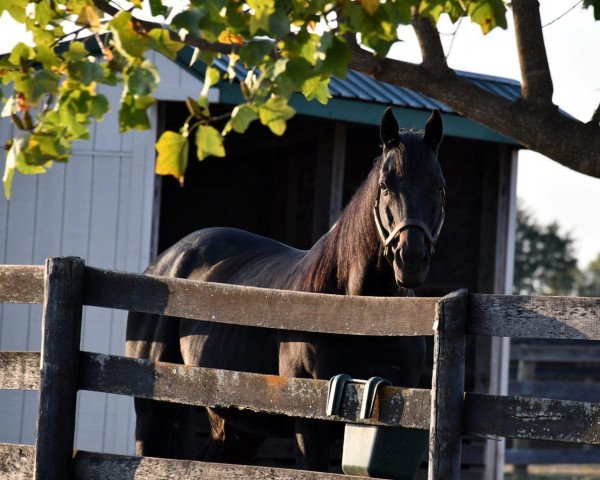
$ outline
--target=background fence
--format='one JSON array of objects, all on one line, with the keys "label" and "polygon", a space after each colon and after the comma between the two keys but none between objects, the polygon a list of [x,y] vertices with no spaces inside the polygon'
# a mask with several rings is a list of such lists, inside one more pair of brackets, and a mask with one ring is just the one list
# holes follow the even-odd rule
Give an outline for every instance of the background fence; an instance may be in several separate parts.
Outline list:
[{"label": "background fence", "polygon": [[[594,444],[600,444],[600,403],[464,393],[464,334],[529,338],[600,340],[600,298],[525,297],[455,293],[443,298],[394,298],[350,297],[272,290],[112,272],[86,267],[80,259],[56,258],[47,260],[46,266],[0,266],[0,303],[43,303],[43,333],[41,353],[0,352],[0,389],[40,389],[37,446],[0,445],[0,476],[12,478],[68,478],[72,473],[75,478],[180,478],[184,475],[200,475],[204,478],[340,478],[334,474],[312,473],[265,467],[241,466],[121,456],[81,452],[72,457],[76,394],[78,390],[91,390],[196,405],[242,408],[301,417],[424,429],[430,431],[429,479],[454,479],[460,477],[461,431],[466,434]],[[160,363],[79,351],[81,311],[83,304],[210,321],[272,328],[356,335],[435,336],[433,390],[382,387],[374,418],[359,420],[361,386],[353,384],[346,387],[339,417],[325,416],[327,381],[298,379]]]}]

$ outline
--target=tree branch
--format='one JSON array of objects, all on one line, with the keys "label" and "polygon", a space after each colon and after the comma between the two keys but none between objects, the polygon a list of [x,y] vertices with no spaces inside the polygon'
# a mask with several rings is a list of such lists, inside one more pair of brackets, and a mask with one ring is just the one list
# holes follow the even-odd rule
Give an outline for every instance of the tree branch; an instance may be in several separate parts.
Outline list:
[{"label": "tree branch", "polygon": [[599,104],[588,123],[593,125],[598,126],[600,123],[600,104]]},{"label": "tree branch", "polygon": [[[572,169],[588,175],[600,178],[600,125],[591,122],[586,124],[562,115],[551,103],[552,87],[541,31],[538,40],[542,41],[543,59],[540,66],[534,58],[533,67],[522,66],[524,89],[527,84],[527,92],[522,100],[515,102],[481,88],[459,76],[447,66],[438,32],[428,19],[416,18],[413,23],[423,54],[423,63],[419,65],[397,60],[379,58],[362,48],[352,39],[347,39],[353,54],[349,67],[381,81],[411,89],[446,104],[459,114],[515,140],[525,147],[539,152]],[[227,54],[236,50],[240,46],[220,43],[213,44],[191,35],[181,39],[176,32],[166,29],[173,39],[204,50]],[[526,13],[531,15],[530,4],[535,4],[534,12],[539,26],[539,13],[536,0],[514,0],[513,5],[526,5]],[[112,16],[120,12],[104,0],[94,0],[96,7]],[[138,20],[143,29],[166,28],[161,24]],[[530,57],[529,52],[520,58],[523,65]],[[600,106],[595,113],[593,119],[600,120]],[[521,34],[520,41],[525,41],[529,34]],[[520,52],[527,52],[528,48],[520,48]],[[523,20],[521,26],[529,23]],[[518,15],[515,11],[515,22]]]},{"label": "tree branch", "polygon": [[542,30],[538,0],[514,0],[512,3],[518,54],[522,79],[523,91],[523,97],[534,102],[552,104],[553,87]]},{"label": "tree branch", "polygon": [[432,75],[437,75],[445,73],[448,69],[448,67],[439,34],[436,27],[429,18],[419,16],[417,9],[413,6],[412,13],[412,24],[418,40],[423,59],[422,64],[423,68],[431,72]]},{"label": "tree branch", "polygon": [[515,102],[485,90],[460,77],[450,69],[436,78],[432,78],[431,73],[421,65],[390,59],[381,59],[358,47],[353,47],[353,55],[349,67],[368,75],[378,80],[412,89],[446,104],[458,113],[502,134],[513,139],[525,147],[539,152],[572,169],[591,176],[600,177],[600,126],[585,124],[562,115],[559,111],[526,99]]}]

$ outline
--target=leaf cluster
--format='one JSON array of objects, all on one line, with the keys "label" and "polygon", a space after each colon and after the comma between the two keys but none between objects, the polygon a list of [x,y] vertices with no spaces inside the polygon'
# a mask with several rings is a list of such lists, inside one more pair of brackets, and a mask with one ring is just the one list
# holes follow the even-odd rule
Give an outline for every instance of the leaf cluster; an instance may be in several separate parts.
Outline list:
[{"label": "leaf cluster", "polygon": [[[14,173],[40,173],[54,161],[67,161],[74,140],[89,138],[90,123],[103,117],[109,109],[108,101],[98,90],[99,85],[122,85],[123,91],[119,106],[119,126],[121,131],[149,128],[148,108],[154,104],[153,94],[160,79],[157,70],[145,56],[150,49],[174,59],[186,40],[193,38],[200,44],[219,48],[197,48],[191,62],[202,60],[207,66],[204,87],[197,99],[187,99],[190,116],[179,132],[165,132],[157,144],[157,173],[173,175],[182,182],[188,160],[188,137],[195,134],[199,158],[225,155],[222,137],[233,131],[243,134],[252,122],[258,121],[279,136],[285,132],[287,122],[295,113],[289,102],[292,93],[301,93],[307,99],[326,104],[330,97],[329,82],[333,76],[345,76],[351,56],[348,38],[358,37],[363,45],[383,58],[397,39],[397,27],[410,23],[413,14],[429,17],[435,22],[445,12],[454,21],[468,15],[485,33],[496,27],[506,27],[505,6],[502,0],[194,0],[176,10],[159,0],[134,0],[128,10],[117,10],[103,0],[58,0],[30,2],[26,0],[0,0],[0,14],[5,10],[32,33],[34,45],[19,44],[10,54],[0,60],[0,82],[12,85],[13,92],[6,100],[2,115],[11,117],[19,134],[8,143],[4,178],[5,191],[8,197]],[[234,107],[223,130],[216,130],[208,99],[209,88],[220,80],[234,81],[238,73],[236,65],[243,65],[248,73],[244,78],[238,78],[244,102]],[[162,25],[139,21],[139,8],[146,8],[154,16],[166,19]],[[228,53],[228,71],[222,76],[212,65],[216,56]]]}]

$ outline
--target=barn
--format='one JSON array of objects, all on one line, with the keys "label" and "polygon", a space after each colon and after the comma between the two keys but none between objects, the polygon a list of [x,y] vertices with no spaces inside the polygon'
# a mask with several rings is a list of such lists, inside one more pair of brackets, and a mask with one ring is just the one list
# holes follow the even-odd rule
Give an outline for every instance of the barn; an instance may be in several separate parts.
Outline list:
[{"label": "barn", "polygon": [[[453,112],[446,106],[414,92],[375,81],[355,72],[331,81],[332,98],[327,106],[293,97],[292,104],[297,112],[283,137],[276,137],[260,125],[253,126],[244,136],[233,134],[227,139],[227,158],[191,161],[183,188],[174,179],[154,176],[154,142],[163,130],[177,130],[188,114],[182,99],[199,95],[205,67],[199,63],[189,66],[191,51],[183,50],[175,63],[157,54],[154,59],[161,77],[150,131],[118,134],[116,111],[94,127],[90,141],[79,142],[68,165],[56,165],[44,176],[16,176],[11,201],[0,199],[0,262],[6,264],[40,264],[47,256],[74,255],[84,258],[88,265],[140,273],[154,256],[191,231],[210,226],[235,226],[306,249],[330,227],[379,154],[378,124],[384,108],[392,105],[402,128],[422,128],[433,107],[442,110],[446,135],[439,154],[447,185],[447,216],[425,287],[417,294],[434,297],[463,286],[472,292],[506,293],[512,278],[512,237],[514,228],[517,144]],[[132,453],[134,417],[130,398],[80,391],[77,419],[76,448],[109,453]],[[507,343],[501,339],[481,339],[470,350],[474,361],[466,387],[471,390],[501,393],[507,382]],[[39,350],[41,307],[3,304],[0,308],[0,350]],[[0,442],[33,443],[37,393],[2,391],[0,395]],[[82,350],[123,355],[126,313],[85,307]],[[461,72],[466,79],[513,100],[520,95],[520,84],[510,80]],[[222,81],[210,90],[215,113],[225,112],[241,99],[238,84]],[[502,443],[490,442],[483,451],[488,465],[502,465]],[[9,123],[1,120],[0,137],[4,142],[12,133]],[[106,87],[103,91],[116,106],[121,92]],[[498,478],[492,466],[485,478]],[[236,73],[245,76],[241,68]]]}]

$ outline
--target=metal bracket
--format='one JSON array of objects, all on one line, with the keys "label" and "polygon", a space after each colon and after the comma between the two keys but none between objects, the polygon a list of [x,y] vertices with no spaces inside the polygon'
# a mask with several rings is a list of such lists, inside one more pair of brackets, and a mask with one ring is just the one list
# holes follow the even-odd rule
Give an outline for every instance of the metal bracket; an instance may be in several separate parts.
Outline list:
[{"label": "metal bracket", "polygon": [[331,378],[329,382],[327,399],[326,414],[329,416],[338,414],[343,396],[343,391],[347,382],[359,383],[365,385],[359,418],[364,420],[372,416],[373,407],[378,388],[382,385],[391,385],[391,382],[380,377],[372,377],[367,380],[354,379],[346,374],[340,374]]}]

